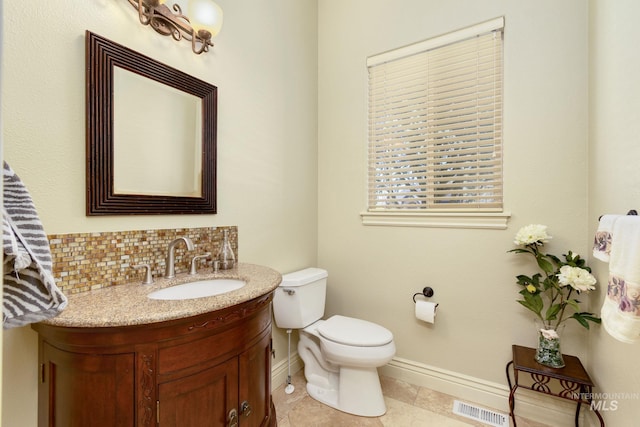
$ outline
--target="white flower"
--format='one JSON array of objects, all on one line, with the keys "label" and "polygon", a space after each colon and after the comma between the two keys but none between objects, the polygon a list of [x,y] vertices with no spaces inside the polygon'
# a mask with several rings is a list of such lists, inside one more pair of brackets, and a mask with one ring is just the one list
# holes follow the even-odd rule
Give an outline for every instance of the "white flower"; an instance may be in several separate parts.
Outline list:
[{"label": "white flower", "polygon": [[522,245],[539,244],[546,242],[553,237],[547,235],[547,226],[538,224],[531,224],[521,228],[518,232],[517,232],[514,243],[518,245]]},{"label": "white flower", "polygon": [[557,330],[551,329],[540,329],[540,331],[545,339],[557,339],[560,337],[559,336],[556,331]]},{"label": "white flower", "polygon": [[586,270],[581,268],[565,265],[560,268],[560,272],[557,276],[561,286],[570,286],[576,290],[581,291],[595,290],[596,278]]}]

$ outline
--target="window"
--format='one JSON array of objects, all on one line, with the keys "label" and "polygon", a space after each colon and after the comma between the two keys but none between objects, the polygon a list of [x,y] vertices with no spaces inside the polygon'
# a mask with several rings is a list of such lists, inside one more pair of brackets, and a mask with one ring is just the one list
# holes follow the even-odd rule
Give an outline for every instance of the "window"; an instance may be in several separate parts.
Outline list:
[{"label": "window", "polygon": [[502,146],[503,17],[478,25],[368,58],[369,88],[369,133],[368,212],[363,214],[365,225],[371,218],[393,214],[397,217],[416,217],[425,214],[454,217],[472,217],[475,213],[485,217],[496,216],[503,219]]}]

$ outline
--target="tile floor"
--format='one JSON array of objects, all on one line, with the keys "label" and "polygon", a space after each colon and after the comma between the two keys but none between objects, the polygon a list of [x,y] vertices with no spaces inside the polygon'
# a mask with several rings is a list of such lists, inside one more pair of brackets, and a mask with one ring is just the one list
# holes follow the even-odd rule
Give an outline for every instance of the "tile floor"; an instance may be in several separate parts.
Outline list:
[{"label": "tile floor", "polygon": [[[480,427],[487,425],[464,417],[453,414],[452,409],[455,397],[387,377],[381,377],[381,382],[387,408],[387,413],[380,417],[372,418],[350,415],[324,405],[311,398],[306,392],[303,371],[301,370],[292,376],[292,382],[296,390],[288,396],[284,391],[284,384],[272,392],[272,395],[277,415],[278,427],[366,427],[371,426],[394,427],[420,427],[424,426],[443,427],[465,427],[469,426]],[[518,427],[549,427],[547,425],[516,417]]]}]

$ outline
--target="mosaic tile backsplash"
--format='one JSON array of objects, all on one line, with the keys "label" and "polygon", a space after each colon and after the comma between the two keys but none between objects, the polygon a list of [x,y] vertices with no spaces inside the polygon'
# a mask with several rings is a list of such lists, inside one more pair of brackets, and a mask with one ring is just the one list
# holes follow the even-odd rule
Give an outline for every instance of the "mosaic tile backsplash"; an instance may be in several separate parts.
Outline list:
[{"label": "mosaic tile backsplash", "polygon": [[184,244],[177,245],[175,252],[176,274],[187,272],[193,256],[211,253],[211,257],[206,260],[199,260],[198,271],[205,271],[212,268],[212,258],[215,257],[222,243],[224,229],[229,229],[229,238],[237,260],[238,260],[238,241],[237,226],[225,227],[188,228],[110,232],[101,232],[48,235],[53,261],[53,273],[59,288],[67,295],[142,280],[144,276],[144,269],[136,270],[132,267],[141,264],[150,264],[154,278],[163,277],[168,244],[178,237],[189,237],[195,245],[195,251],[187,251]]}]

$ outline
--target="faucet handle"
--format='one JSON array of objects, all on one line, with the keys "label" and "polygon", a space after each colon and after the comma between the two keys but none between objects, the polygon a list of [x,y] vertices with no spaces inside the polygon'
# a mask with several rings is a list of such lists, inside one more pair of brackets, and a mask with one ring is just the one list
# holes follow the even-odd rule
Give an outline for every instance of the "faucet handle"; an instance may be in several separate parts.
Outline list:
[{"label": "faucet handle", "polygon": [[146,270],[145,273],[145,277],[141,284],[143,284],[147,285],[148,284],[152,284],[153,280],[151,272],[151,268],[149,264],[138,264],[140,265],[131,266],[135,269],[140,269],[144,268]]},{"label": "faucet handle", "polygon": [[212,253],[208,252],[201,255],[197,255],[192,258],[190,265],[190,270],[189,275],[193,275],[197,274],[197,261],[201,259],[206,259],[210,257]]}]

